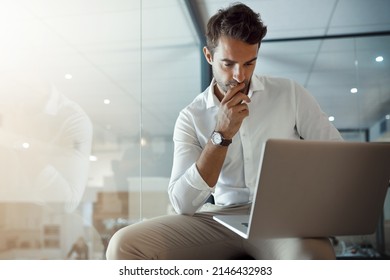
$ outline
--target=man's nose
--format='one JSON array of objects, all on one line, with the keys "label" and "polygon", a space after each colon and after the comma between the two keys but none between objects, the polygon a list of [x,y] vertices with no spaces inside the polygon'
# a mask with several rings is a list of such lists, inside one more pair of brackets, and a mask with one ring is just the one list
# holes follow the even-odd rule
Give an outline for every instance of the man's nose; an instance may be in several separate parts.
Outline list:
[{"label": "man's nose", "polygon": [[238,83],[242,83],[245,79],[245,72],[243,68],[239,66],[236,66],[234,70],[234,72],[233,76],[234,80],[238,82]]}]

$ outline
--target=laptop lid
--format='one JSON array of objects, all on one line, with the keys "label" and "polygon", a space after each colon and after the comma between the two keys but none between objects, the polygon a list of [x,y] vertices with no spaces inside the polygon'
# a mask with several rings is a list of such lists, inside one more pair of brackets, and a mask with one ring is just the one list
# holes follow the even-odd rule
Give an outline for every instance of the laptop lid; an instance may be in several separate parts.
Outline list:
[{"label": "laptop lid", "polygon": [[315,237],[370,234],[374,232],[383,208],[384,201],[389,183],[390,173],[390,145],[386,143],[364,143],[358,142],[282,140],[271,139],[266,142],[262,155],[257,185],[250,215],[248,221],[248,230],[240,235],[246,238],[289,237]]}]

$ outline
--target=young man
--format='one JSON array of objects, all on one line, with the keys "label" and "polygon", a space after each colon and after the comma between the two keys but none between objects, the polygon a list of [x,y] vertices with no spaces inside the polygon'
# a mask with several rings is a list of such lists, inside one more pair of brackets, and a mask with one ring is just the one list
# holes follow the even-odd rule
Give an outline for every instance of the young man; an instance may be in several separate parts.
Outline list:
[{"label": "young man", "polygon": [[[335,257],[332,247],[328,239],[300,239],[296,238],[255,240],[245,240],[216,222],[211,218],[215,213],[234,214],[248,213],[255,185],[262,144],[269,138],[341,140],[340,134],[329,122],[327,117],[309,93],[291,80],[256,76],[254,72],[261,42],[267,31],[259,16],[248,7],[242,4],[237,4],[220,11],[209,20],[207,27],[207,45],[204,49],[204,56],[212,67],[214,78],[210,86],[189,105],[181,111],[175,126],[174,137],[175,148],[173,168],[169,188],[169,194],[173,207],[179,215],[161,217],[127,227],[116,233],[110,243],[107,253],[107,259],[232,259],[245,255],[258,259],[331,259]],[[205,204],[211,194],[215,200],[215,205]]]}]

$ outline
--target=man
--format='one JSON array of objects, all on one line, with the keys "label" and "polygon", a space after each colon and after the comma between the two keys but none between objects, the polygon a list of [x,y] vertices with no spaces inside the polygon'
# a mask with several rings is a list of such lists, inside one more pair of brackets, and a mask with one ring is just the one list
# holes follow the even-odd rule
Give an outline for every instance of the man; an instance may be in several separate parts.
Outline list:
[{"label": "man", "polygon": [[[212,67],[214,79],[209,87],[181,112],[175,126],[174,137],[175,147],[173,168],[169,188],[169,195],[173,206],[177,213],[186,215],[175,215],[157,218],[122,229],[111,240],[107,254],[107,258],[148,259],[231,259],[246,255],[259,259],[333,259],[335,254],[328,239],[300,239],[296,238],[257,240],[245,240],[211,219],[215,213],[232,214],[241,214],[248,213],[255,185],[262,144],[269,138],[341,140],[340,134],[329,122],[327,116],[323,113],[314,99],[302,87],[290,80],[257,76],[253,75],[261,42],[267,31],[259,16],[248,7],[242,4],[237,4],[220,11],[209,20],[207,27],[207,45],[204,49],[205,58]],[[205,204],[211,194],[215,200],[215,205]]]}]

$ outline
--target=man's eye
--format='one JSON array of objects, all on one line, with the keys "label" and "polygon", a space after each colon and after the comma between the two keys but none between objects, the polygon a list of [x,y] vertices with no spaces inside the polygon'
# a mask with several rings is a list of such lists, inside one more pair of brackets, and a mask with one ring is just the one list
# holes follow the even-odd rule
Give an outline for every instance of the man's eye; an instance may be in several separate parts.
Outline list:
[{"label": "man's eye", "polygon": [[225,63],[224,66],[226,67],[230,67],[234,64],[226,63]]}]

